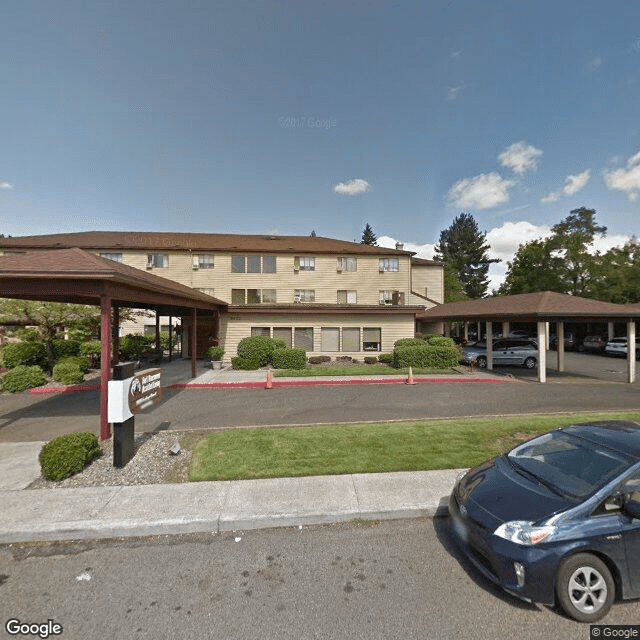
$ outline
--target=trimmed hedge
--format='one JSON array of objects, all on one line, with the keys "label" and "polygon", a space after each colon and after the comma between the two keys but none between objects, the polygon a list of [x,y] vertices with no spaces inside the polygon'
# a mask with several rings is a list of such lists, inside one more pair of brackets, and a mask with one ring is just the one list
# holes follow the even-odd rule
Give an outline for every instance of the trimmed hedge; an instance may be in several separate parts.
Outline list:
[{"label": "trimmed hedge", "polygon": [[79,472],[96,457],[101,454],[101,449],[97,438],[93,433],[79,432],[56,437],[42,447],[39,457],[42,475],[47,479],[59,481]]},{"label": "trimmed hedge", "polygon": [[428,345],[432,346],[447,347],[453,347],[457,348],[455,343],[453,339],[449,337],[438,335],[429,335],[424,339]]},{"label": "trimmed hedge", "polygon": [[143,352],[148,351],[150,345],[148,336],[142,335],[128,334],[122,337],[121,336],[119,343],[120,353],[123,359],[128,360],[136,360]]},{"label": "trimmed hedge", "polygon": [[81,343],[74,340],[57,339],[53,341],[53,351],[55,360],[60,360],[67,357],[79,356]]},{"label": "trimmed hedge", "polygon": [[45,366],[47,362],[47,351],[44,344],[37,342],[19,342],[5,345],[2,350],[2,357],[5,366],[11,369],[21,365],[26,366]]},{"label": "trimmed hedge", "polygon": [[274,350],[272,354],[272,363],[275,368],[280,369],[305,369],[307,360],[306,357],[306,351],[301,348],[280,348]]},{"label": "trimmed hedge", "polygon": [[419,338],[404,338],[397,340],[394,344],[394,350],[396,347],[415,346],[425,346],[425,341]]},{"label": "trimmed hedge", "polygon": [[378,357],[378,361],[382,363],[386,363],[388,364],[392,363],[394,358],[393,354],[389,353],[384,353],[386,354],[380,354]]},{"label": "trimmed hedge", "polygon": [[93,363],[99,362],[101,355],[101,340],[93,340],[86,342],[82,343],[80,347],[80,354],[78,355],[89,357]]},{"label": "trimmed hedge", "polygon": [[258,360],[240,357],[241,356],[236,356],[231,359],[231,364],[233,369],[240,370],[256,370],[260,368],[260,363]]},{"label": "trimmed hedge", "polygon": [[332,361],[330,356],[323,355],[321,356],[310,356],[307,361],[311,364],[319,364],[328,362]]},{"label": "trimmed hedge", "polygon": [[224,349],[220,346],[212,346],[207,351],[209,358],[213,361],[221,361],[224,354]]},{"label": "trimmed hedge", "polygon": [[237,352],[237,356],[246,360],[257,361],[260,366],[264,366],[271,362],[272,353],[276,349],[288,348],[286,344],[283,340],[273,339],[267,336],[250,336],[252,337],[243,338],[238,345]]},{"label": "trimmed hedge", "polygon": [[0,381],[2,390],[13,392],[25,391],[31,388],[41,386],[46,383],[46,378],[42,369],[36,365],[29,366],[23,365],[19,365],[4,374]]},{"label": "trimmed hedge", "polygon": [[432,346],[424,343],[421,345],[400,345],[394,349],[394,366],[398,368],[411,367],[438,368],[443,369],[455,367],[458,363],[459,357],[459,353],[458,349],[454,347]]},{"label": "trimmed hedge", "polygon": [[374,356],[368,356],[364,357],[364,363],[367,364],[375,364],[379,362],[378,357]]},{"label": "trimmed hedge", "polygon": [[69,359],[58,362],[53,368],[53,372],[52,373],[53,379],[66,385],[79,384],[84,380],[84,374],[77,364]]}]

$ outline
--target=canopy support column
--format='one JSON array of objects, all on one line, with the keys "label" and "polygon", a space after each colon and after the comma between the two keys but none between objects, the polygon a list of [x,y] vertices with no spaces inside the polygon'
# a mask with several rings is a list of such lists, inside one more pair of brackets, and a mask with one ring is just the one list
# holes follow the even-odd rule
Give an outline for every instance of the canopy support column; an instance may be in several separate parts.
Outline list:
[{"label": "canopy support column", "polygon": [[547,342],[546,338],[547,334],[548,323],[539,321],[537,324],[538,356],[538,380],[541,384],[546,382],[546,356]]},{"label": "canopy support column", "polygon": [[557,371],[562,373],[565,369],[565,360],[564,337],[564,322],[560,321],[556,321],[557,333]]},{"label": "canopy support column", "polygon": [[631,319],[627,321],[627,360],[628,380],[629,384],[635,382],[636,368],[636,339],[635,320]]},{"label": "canopy support column", "polygon": [[194,307],[192,310],[192,320],[191,343],[191,352],[192,374],[192,378],[196,378],[196,348],[197,342],[196,338],[197,328],[197,308]]},{"label": "canopy support column", "polygon": [[492,321],[487,319],[486,323],[486,343],[487,365],[487,370],[493,370],[493,338]]},{"label": "canopy support column", "polygon": [[100,296],[101,316],[101,371],[100,394],[100,436],[103,441],[110,437],[110,429],[108,419],[108,382],[110,377],[111,367],[111,297],[105,294]]}]

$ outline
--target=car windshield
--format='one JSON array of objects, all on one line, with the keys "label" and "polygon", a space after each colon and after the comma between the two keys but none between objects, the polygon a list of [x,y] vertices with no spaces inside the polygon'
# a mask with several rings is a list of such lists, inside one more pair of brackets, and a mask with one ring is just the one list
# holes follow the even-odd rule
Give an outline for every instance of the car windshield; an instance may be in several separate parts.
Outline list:
[{"label": "car windshield", "polygon": [[516,468],[524,471],[557,492],[577,498],[583,498],[597,491],[614,478],[628,465],[629,461],[619,454],[559,431],[555,431],[520,445],[507,454],[507,458]]}]

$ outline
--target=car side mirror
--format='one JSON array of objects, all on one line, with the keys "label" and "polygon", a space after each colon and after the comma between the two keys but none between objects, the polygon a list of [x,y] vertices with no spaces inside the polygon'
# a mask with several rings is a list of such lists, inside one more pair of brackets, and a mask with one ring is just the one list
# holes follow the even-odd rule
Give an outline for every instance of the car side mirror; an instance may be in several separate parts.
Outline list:
[{"label": "car side mirror", "polygon": [[640,500],[632,499],[628,499],[623,502],[622,508],[625,513],[635,519],[640,519]]}]

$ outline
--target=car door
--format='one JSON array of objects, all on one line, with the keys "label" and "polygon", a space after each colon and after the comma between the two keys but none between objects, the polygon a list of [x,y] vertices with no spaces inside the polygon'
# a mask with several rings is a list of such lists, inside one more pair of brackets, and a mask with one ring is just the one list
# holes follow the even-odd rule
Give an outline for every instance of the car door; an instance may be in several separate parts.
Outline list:
[{"label": "car door", "polygon": [[[640,519],[634,518],[627,514],[624,515],[627,520],[624,533],[627,562],[629,569],[630,579],[633,585],[635,597],[640,597]],[[625,497],[640,501],[640,470],[623,483],[621,490]]]},{"label": "car door", "polygon": [[507,340],[498,340],[493,343],[493,364],[509,364],[509,359],[507,347]]}]

